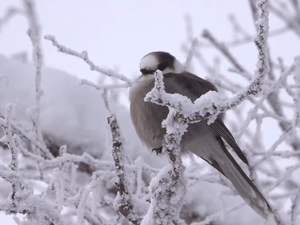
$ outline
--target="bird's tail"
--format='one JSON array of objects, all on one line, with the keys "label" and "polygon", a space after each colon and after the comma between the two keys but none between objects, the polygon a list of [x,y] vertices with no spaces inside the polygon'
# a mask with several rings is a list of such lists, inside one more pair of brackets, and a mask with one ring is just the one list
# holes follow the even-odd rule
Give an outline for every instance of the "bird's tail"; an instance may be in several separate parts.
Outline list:
[{"label": "bird's tail", "polygon": [[225,149],[222,153],[223,157],[222,158],[222,162],[217,162],[224,174],[231,182],[239,194],[248,204],[253,210],[266,219],[267,219],[272,210],[270,206],[264,197],[261,193],[244,172],[229,152]]}]

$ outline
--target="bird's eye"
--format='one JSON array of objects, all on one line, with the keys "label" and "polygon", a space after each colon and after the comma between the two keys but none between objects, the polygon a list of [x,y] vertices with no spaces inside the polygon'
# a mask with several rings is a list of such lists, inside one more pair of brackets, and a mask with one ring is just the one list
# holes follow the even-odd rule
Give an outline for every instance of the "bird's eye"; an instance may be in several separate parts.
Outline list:
[{"label": "bird's eye", "polygon": [[156,71],[155,70],[141,69],[140,68],[140,72],[144,75],[148,74],[152,74]]},{"label": "bird's eye", "polygon": [[158,66],[158,70],[162,71],[166,69],[167,65],[168,65],[167,62],[165,63],[160,63]]}]

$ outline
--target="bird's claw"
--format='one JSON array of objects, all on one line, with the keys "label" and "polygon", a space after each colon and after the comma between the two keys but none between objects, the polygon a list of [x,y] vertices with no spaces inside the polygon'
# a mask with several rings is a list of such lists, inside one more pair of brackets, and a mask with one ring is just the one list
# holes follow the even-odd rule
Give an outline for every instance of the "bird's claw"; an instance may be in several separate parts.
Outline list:
[{"label": "bird's claw", "polygon": [[158,147],[160,148],[153,148],[152,151],[153,153],[155,150],[156,154],[157,155],[162,153],[162,147]]}]

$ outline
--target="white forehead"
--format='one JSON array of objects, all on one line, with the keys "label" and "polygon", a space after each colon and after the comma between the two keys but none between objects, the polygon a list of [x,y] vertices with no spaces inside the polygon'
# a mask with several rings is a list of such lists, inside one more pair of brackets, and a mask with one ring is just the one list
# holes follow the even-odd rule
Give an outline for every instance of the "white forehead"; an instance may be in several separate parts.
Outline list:
[{"label": "white forehead", "polygon": [[140,64],[140,69],[151,69],[156,70],[159,63],[158,59],[157,58],[154,54],[149,54],[145,56],[141,59]]}]

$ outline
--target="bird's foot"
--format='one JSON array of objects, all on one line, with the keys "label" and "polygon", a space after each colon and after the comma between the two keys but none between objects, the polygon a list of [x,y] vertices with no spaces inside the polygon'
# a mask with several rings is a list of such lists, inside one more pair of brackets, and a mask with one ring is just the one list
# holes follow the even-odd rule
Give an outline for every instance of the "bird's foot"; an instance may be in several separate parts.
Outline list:
[{"label": "bird's foot", "polygon": [[155,150],[156,154],[157,155],[162,153],[162,147],[158,147],[160,148],[153,148],[152,151],[153,153]]}]

